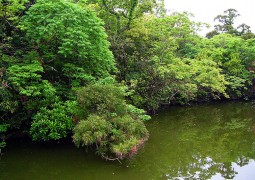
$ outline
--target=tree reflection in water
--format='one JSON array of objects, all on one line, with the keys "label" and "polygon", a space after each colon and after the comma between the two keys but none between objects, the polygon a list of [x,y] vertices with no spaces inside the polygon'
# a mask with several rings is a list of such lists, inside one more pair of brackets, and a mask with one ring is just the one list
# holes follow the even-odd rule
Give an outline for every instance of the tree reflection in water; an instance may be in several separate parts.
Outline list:
[{"label": "tree reflection in water", "polygon": [[114,179],[128,180],[133,179],[145,180],[158,179],[200,179],[210,179],[214,180],[225,179],[235,179],[253,180],[255,176],[255,135],[253,131],[255,123],[255,107],[250,103],[232,102],[234,103],[221,103],[189,107],[174,107],[153,117],[153,119],[146,124],[151,134],[149,140],[137,155],[131,159],[121,163],[115,162],[106,162],[93,154],[66,144],[59,144],[50,146],[40,145],[26,145],[24,142],[16,143],[11,148],[9,142],[5,153],[0,162],[0,179],[74,179]]},{"label": "tree reflection in water", "polygon": [[[255,121],[255,115],[254,117],[255,108],[248,103],[229,103],[226,105],[212,105],[183,108],[175,108],[170,112],[165,112],[156,116],[148,126],[151,133],[150,139],[143,154],[137,158],[149,164],[153,161],[153,166],[158,168],[156,173],[154,173],[154,177],[164,177],[167,179],[210,179],[218,173],[225,179],[233,179],[238,173],[232,164],[242,167],[250,163],[250,159],[255,159],[255,154],[254,147],[255,137],[253,133],[253,125]],[[152,172],[157,170],[149,166],[140,168],[147,168],[145,171]],[[150,157],[147,161],[142,157]]]}]

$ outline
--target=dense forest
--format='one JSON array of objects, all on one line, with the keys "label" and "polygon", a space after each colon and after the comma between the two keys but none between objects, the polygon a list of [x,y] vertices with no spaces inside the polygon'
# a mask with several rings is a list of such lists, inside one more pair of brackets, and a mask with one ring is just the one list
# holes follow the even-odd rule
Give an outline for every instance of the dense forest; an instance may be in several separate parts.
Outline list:
[{"label": "dense forest", "polygon": [[37,0],[0,0],[0,131],[0,149],[6,145],[5,140],[13,136],[27,135],[35,141],[56,141],[71,136],[76,147],[93,146],[98,154],[104,158],[114,160],[122,159],[134,155],[150,136],[145,124],[148,119],[162,107],[177,104],[188,104],[192,102],[211,101],[219,99],[243,99],[247,100],[253,96],[255,80],[255,36],[248,25],[242,24],[235,28],[234,24],[239,15],[236,9],[228,9],[214,19],[217,23],[214,30],[207,33],[206,37],[201,37],[197,32],[207,24],[191,21],[191,14],[175,12],[170,14],[165,9],[163,0]]}]

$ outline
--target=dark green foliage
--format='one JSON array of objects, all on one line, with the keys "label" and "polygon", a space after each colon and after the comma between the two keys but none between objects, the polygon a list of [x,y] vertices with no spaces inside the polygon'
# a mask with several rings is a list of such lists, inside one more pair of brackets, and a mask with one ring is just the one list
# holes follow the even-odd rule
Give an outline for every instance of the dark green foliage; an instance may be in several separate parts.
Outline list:
[{"label": "dark green foliage", "polygon": [[98,83],[93,85],[90,85],[79,90],[77,95],[80,108],[79,121],[74,130],[73,138],[76,145],[81,146],[95,144],[97,148],[97,152],[104,158],[115,158],[120,159],[135,154],[138,147],[141,146],[148,137],[148,131],[142,121],[147,120],[151,117],[144,114],[143,110],[138,109],[133,106],[126,103],[124,99],[125,91],[122,87],[118,87],[113,84],[104,84]]},{"label": "dark green foliage", "polygon": [[5,139],[5,134],[3,134],[7,131],[8,125],[4,124],[0,124],[0,157],[1,155],[1,148],[4,148],[6,146]]},{"label": "dark green foliage", "polygon": [[0,53],[4,53],[10,55],[14,55],[16,51],[20,48],[25,48],[21,46],[23,46],[22,37],[21,33],[18,27],[18,24],[26,9],[29,5],[29,0],[0,0]]},{"label": "dark green foliage", "polygon": [[215,30],[212,31],[206,34],[207,39],[208,38],[211,38],[216,35],[223,33],[227,33],[233,35],[240,36],[244,39],[254,38],[255,35],[251,32],[250,28],[251,27],[246,24],[243,23],[236,28],[234,26],[234,22],[236,18],[240,16],[240,15],[236,9],[228,9],[223,12],[225,13],[214,18],[214,21],[218,21],[220,24],[215,25]]},{"label": "dark green foliage", "polygon": [[233,9],[229,9],[225,11],[224,10],[224,15],[219,15],[213,20],[216,20],[220,22],[221,23],[220,25],[216,25],[215,27],[216,31],[221,33],[222,32],[228,32],[229,34],[233,34],[237,33],[234,27],[233,28],[234,23],[234,19],[238,17],[239,16],[241,15],[239,14],[238,14],[237,10]]}]

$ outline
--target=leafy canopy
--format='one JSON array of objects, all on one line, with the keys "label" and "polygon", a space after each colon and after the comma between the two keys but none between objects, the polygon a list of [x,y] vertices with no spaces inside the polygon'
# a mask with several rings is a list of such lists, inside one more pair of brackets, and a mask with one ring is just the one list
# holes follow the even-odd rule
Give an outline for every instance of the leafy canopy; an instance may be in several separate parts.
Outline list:
[{"label": "leafy canopy", "polygon": [[24,17],[20,27],[26,32],[26,37],[29,41],[32,47],[36,48],[41,54],[43,63],[49,66],[56,71],[58,76],[63,76],[60,71],[63,71],[63,66],[68,67],[67,65],[71,66],[72,74],[76,74],[76,70],[88,76],[82,78],[80,75],[75,76],[73,75],[67,77],[71,80],[80,79],[80,81],[86,81],[89,76],[99,78],[109,76],[109,72],[115,71],[113,56],[109,48],[110,43],[106,40],[107,36],[105,32],[104,33],[103,22],[90,10],[65,0],[57,0],[53,1],[47,0],[40,0],[33,6],[29,10],[26,16]]}]

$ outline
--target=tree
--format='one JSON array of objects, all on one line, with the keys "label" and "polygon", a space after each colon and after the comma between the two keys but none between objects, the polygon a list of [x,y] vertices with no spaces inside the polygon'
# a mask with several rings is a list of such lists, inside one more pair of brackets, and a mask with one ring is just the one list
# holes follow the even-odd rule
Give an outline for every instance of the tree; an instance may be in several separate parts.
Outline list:
[{"label": "tree", "polygon": [[116,65],[119,71],[117,75],[118,82],[119,81],[127,80],[126,79],[129,73],[129,52],[130,46],[129,40],[126,33],[133,28],[135,21],[140,19],[146,14],[151,14],[155,13],[163,15],[164,13],[164,5],[163,7],[164,1],[162,0],[158,1],[152,0],[143,1],[137,0],[123,0],[119,1],[113,0],[90,0],[86,3],[94,6],[97,12],[99,17],[103,19],[105,23],[105,28],[108,35],[108,39],[111,43],[111,49],[114,55],[116,61]]},{"label": "tree", "polygon": [[220,33],[216,30],[214,30],[212,31],[207,33],[206,36],[208,39],[212,38]]},{"label": "tree", "polygon": [[[136,106],[144,108],[149,111],[154,112],[163,104],[182,103],[186,103],[203,95],[210,98],[215,98],[221,95],[225,95],[225,82],[224,78],[221,74],[221,69],[212,61],[210,57],[197,57],[197,55],[201,49],[196,47],[202,41],[195,32],[195,29],[200,25],[190,21],[188,13],[174,13],[174,14],[160,18],[153,16],[147,16],[145,20],[141,21],[145,24],[143,24],[138,20],[139,25],[134,24],[134,27],[128,32],[129,42],[133,42],[129,52],[132,56],[133,60],[129,60],[132,71],[129,71],[129,75],[126,81],[130,83],[130,87],[133,91],[131,97],[132,101]],[[213,78],[211,79],[205,74],[212,74]]]},{"label": "tree", "polygon": [[251,33],[250,26],[246,25],[248,24],[243,23],[237,27],[237,29],[239,33],[240,36],[246,34],[247,33]]},{"label": "tree", "polygon": [[[105,11],[100,12],[99,16],[103,18],[106,23],[106,30],[114,31],[119,35],[125,31],[130,29],[130,26],[134,20],[144,15],[144,13],[153,13],[154,9],[158,14],[162,13],[164,6],[163,7],[164,1],[165,0],[158,1],[150,0],[146,1],[132,0],[123,0],[119,1],[111,0],[100,0],[99,2],[98,0],[99,6],[101,6]],[[110,17],[114,17],[114,22],[111,22],[112,19],[106,18],[104,17]],[[110,23],[111,24],[115,23],[117,24],[112,27],[107,25]],[[103,15],[107,14],[107,16],[100,16]]]},{"label": "tree", "polygon": [[251,69],[253,68],[252,64],[254,56],[254,50],[252,50],[251,45],[252,40],[246,41],[240,37],[235,36],[228,34],[222,34],[215,36],[209,40],[205,40],[201,52],[207,54],[207,56],[212,58],[213,61],[217,63],[222,70],[222,75],[223,73],[227,82],[227,87],[226,92],[232,98],[238,98],[248,94],[248,90],[250,89],[251,79],[251,75],[252,73],[248,71],[249,67]]},{"label": "tree", "polygon": [[[115,65],[111,51],[109,49],[109,42],[106,40],[107,36],[104,30],[102,21],[92,12],[90,10],[64,0],[51,1],[45,0],[47,1],[39,1],[33,6],[29,10],[27,14],[23,19],[21,26],[22,30],[26,32],[26,37],[29,42],[30,46],[40,53],[41,63],[44,67],[46,71],[47,77],[44,77],[54,82],[65,83],[69,86],[72,85],[84,85],[91,80],[109,76],[109,73],[115,71]],[[63,79],[67,80],[63,82]]]},{"label": "tree", "polygon": [[150,117],[146,115],[144,111],[126,103],[124,99],[125,94],[125,90],[123,87],[119,87],[114,84],[107,84],[97,83],[80,89],[77,93],[79,107],[78,122],[74,129],[73,140],[77,146],[95,145],[98,153],[104,158],[113,160],[117,159],[117,160],[134,155],[138,149],[148,138],[148,132],[142,120],[148,120]]},{"label": "tree", "polygon": [[255,34],[251,32],[250,26],[244,23],[243,23],[237,27],[238,35],[239,37],[240,35],[243,39],[247,40],[248,39],[253,39],[255,38]]},{"label": "tree", "polygon": [[[14,17],[16,28],[21,28],[17,30],[21,35],[20,38],[19,46],[24,45],[20,50],[16,45],[15,53],[11,51],[4,51],[0,58],[0,90],[1,94],[0,99],[0,103],[1,125],[7,125],[9,130],[23,130],[27,131],[31,128],[30,132],[35,140],[43,140],[58,139],[66,136],[73,128],[72,113],[68,111],[67,101],[71,98],[75,100],[72,88],[81,86],[93,81],[103,78],[111,76],[110,73],[115,71],[115,65],[111,51],[109,49],[109,43],[101,21],[91,10],[82,8],[81,6],[64,0],[46,1],[41,0],[31,7],[26,14],[21,18],[15,14],[20,10],[24,10],[27,1],[22,1],[18,2],[10,1],[7,7],[16,11],[9,16]],[[10,33],[5,29],[5,33]],[[8,19],[6,20],[13,20],[13,18]],[[14,35],[10,34],[11,38]]]},{"label": "tree", "polygon": [[77,4],[62,0],[56,1],[38,1],[35,5],[31,7],[21,23],[21,28],[25,33],[30,46],[34,48],[39,52],[41,68],[45,69],[45,74],[43,78],[48,79],[59,90],[64,89],[58,93],[60,100],[49,106],[42,106],[38,112],[33,117],[31,132],[34,140],[42,140],[59,139],[66,136],[72,130],[73,126],[72,117],[73,113],[68,111],[68,107],[64,101],[70,98],[69,94],[72,87],[79,87],[101,78],[109,77],[111,72],[115,71],[115,68],[112,54],[109,49],[109,43],[106,39],[106,35],[102,26],[102,21],[92,12],[88,9],[83,8]]},{"label": "tree", "polygon": [[237,13],[239,12],[238,11],[234,9],[229,9],[225,10],[223,15],[219,15],[215,17],[214,21],[216,21],[216,20],[220,23],[222,24],[215,25],[215,28],[217,32],[222,33],[226,32],[230,34],[235,34],[236,32],[235,28],[233,27],[235,18],[236,18],[241,15]]},{"label": "tree", "polygon": [[249,26],[243,23],[236,28],[234,26],[234,21],[237,17],[241,16],[240,15],[237,10],[233,9],[228,9],[226,10],[225,10],[223,15],[219,15],[214,18],[214,21],[218,21],[220,24],[215,25],[215,30],[212,31],[206,34],[207,39],[208,38],[211,38],[216,35],[223,33],[226,33],[234,35],[241,36],[245,39],[248,39],[254,37],[254,35],[251,31]]}]

